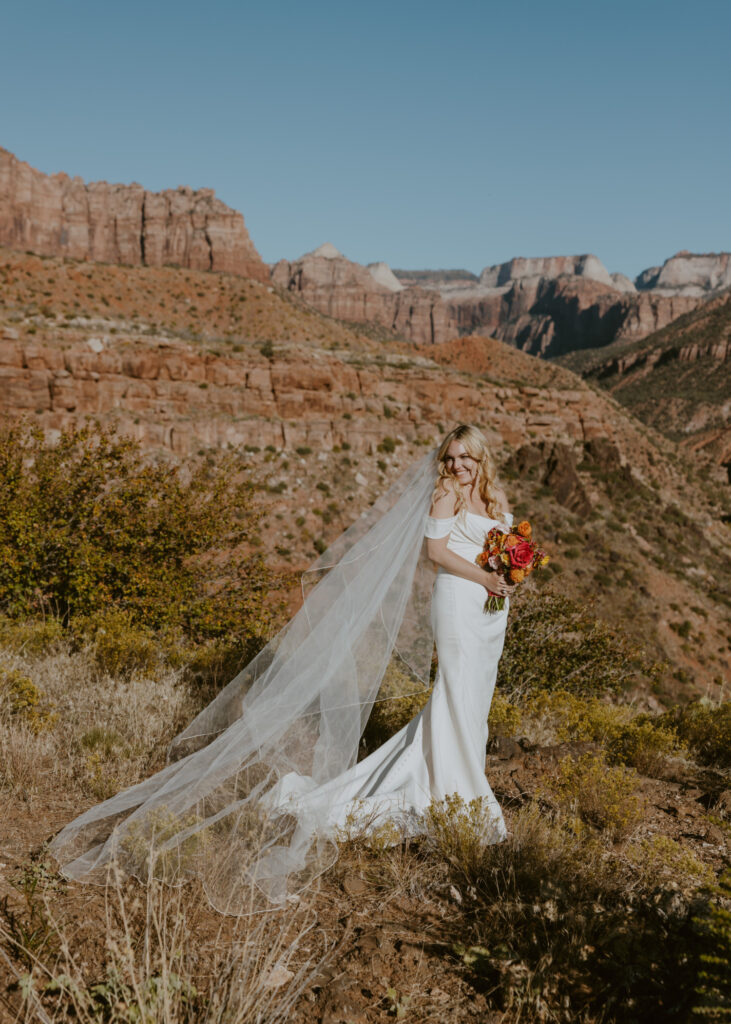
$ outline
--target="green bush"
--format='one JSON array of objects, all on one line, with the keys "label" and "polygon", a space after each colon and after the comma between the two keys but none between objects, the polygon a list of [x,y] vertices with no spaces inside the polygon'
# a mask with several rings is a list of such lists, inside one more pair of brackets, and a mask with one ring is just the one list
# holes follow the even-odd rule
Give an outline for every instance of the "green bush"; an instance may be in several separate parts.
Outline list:
[{"label": "green bush", "polygon": [[700,700],[684,706],[671,709],[660,718],[662,724],[675,730],[680,738],[689,746],[694,756],[703,763],[723,768],[731,767],[731,701],[726,701],[716,704],[706,700]]},{"label": "green bush", "polygon": [[550,593],[536,594],[529,592],[518,596],[508,622],[505,645],[499,668],[498,685],[507,696],[513,693],[528,694],[544,690],[563,690],[582,695],[600,695],[625,691],[642,679],[652,682],[658,674],[659,666],[648,663],[643,652],[630,637],[593,616],[586,606],[563,596]]},{"label": "green bush", "polygon": [[213,465],[205,463],[182,470],[150,462],[137,443],[96,426],[63,432],[56,445],[48,444],[38,429],[17,425],[0,430],[0,614],[12,620],[45,616],[54,617],[65,627],[113,610],[125,615],[129,626],[152,632],[177,629],[196,642],[216,637],[264,637],[269,625],[268,595],[276,583],[259,554],[248,554],[245,545],[258,521],[253,486],[243,479],[230,458]]},{"label": "green bush", "polygon": [[13,716],[22,721],[34,732],[38,733],[55,725],[57,718],[45,696],[29,677],[16,670],[0,670],[0,719],[6,715]]}]

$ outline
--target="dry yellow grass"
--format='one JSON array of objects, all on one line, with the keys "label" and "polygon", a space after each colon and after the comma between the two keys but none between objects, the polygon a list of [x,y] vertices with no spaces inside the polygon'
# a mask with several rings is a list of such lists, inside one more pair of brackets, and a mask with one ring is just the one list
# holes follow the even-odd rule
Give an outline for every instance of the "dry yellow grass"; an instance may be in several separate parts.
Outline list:
[{"label": "dry yellow grass", "polygon": [[[689,906],[705,906],[704,887],[714,875],[718,859],[703,857],[703,848],[646,828],[637,815],[644,805],[636,772],[609,765],[596,755],[563,762],[535,780],[535,796],[505,810],[510,834],[504,843],[490,844],[482,807],[465,805],[457,798],[433,804],[425,819],[425,835],[409,839],[388,826],[374,835],[354,826],[340,836],[340,857],[334,867],[285,911],[226,918],[213,913],[198,882],[177,887],[110,876],[106,889],[65,884],[37,844],[69,817],[118,788],[136,782],[162,764],[169,740],[195,711],[199,700],[181,670],[131,671],[116,678],[103,670],[92,648],[74,652],[55,636],[44,649],[33,644],[0,650],[0,671],[28,679],[55,716],[40,730],[6,704],[0,706],[0,794],[10,819],[28,822],[27,856],[0,884],[0,1003],[12,1009],[14,1021],[60,1024],[242,1024],[277,1021],[414,1019],[434,1022],[476,1019],[498,1012],[504,1024],[556,1019],[594,1024],[626,1020],[633,999],[643,1013],[667,991],[691,1006],[695,966],[685,951],[692,931]],[[572,700],[558,695],[546,707],[534,705],[535,741],[572,738],[596,727],[610,744],[613,723],[627,729],[627,712],[604,704],[583,720]],[[515,725],[527,711],[497,700],[496,721]],[[388,686],[402,693],[408,681],[393,677]],[[55,800],[64,800],[62,815],[52,813]],[[630,989],[620,980],[632,968]]]}]

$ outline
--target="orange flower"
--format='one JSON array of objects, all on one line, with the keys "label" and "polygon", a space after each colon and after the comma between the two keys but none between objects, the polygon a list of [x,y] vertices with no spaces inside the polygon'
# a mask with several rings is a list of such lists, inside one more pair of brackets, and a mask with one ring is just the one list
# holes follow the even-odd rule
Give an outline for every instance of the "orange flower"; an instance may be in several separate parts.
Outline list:
[{"label": "orange flower", "polygon": [[523,581],[525,577],[525,570],[518,568],[514,568],[510,570],[508,575],[511,582],[514,583],[518,583]]},{"label": "orange flower", "polygon": [[523,538],[519,535],[510,533],[506,536],[505,541],[505,548],[509,549],[523,542]]},{"label": "orange flower", "polygon": [[518,523],[517,530],[520,535],[525,538],[530,538],[532,533],[532,528],[529,521],[525,520]]}]

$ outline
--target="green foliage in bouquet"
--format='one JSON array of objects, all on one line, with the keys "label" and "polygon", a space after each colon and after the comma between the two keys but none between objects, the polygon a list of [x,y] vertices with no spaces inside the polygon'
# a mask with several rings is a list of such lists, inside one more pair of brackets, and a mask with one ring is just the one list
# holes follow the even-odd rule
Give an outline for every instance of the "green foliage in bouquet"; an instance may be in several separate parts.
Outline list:
[{"label": "green foliage in bouquet", "polygon": [[276,585],[260,554],[249,552],[244,544],[259,520],[252,487],[229,462],[197,465],[187,471],[150,462],[136,442],[96,426],[63,432],[55,445],[47,443],[41,431],[22,424],[0,430],[0,613],[8,619],[53,618],[72,631],[102,614],[119,613],[140,641],[138,656],[148,657],[143,640],[153,632],[175,633],[194,643],[233,637],[253,645],[266,634],[271,613],[265,599]]}]

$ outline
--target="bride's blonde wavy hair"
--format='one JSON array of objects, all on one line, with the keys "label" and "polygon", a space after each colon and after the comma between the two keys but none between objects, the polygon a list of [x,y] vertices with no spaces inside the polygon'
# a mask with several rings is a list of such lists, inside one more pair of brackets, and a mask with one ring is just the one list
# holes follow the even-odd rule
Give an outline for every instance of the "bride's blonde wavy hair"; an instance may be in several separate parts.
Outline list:
[{"label": "bride's blonde wavy hair", "polygon": [[476,462],[478,467],[476,482],[477,490],[490,517],[496,517],[501,510],[499,490],[495,465],[490,454],[485,436],[478,427],[468,424],[460,424],[447,434],[441,444],[437,454],[439,473],[434,493],[434,498],[448,492],[447,481],[450,481],[455,493],[455,512],[461,511],[466,505],[463,489],[456,477],[447,469],[446,462],[449,445],[454,441],[461,442],[465,450]]}]

